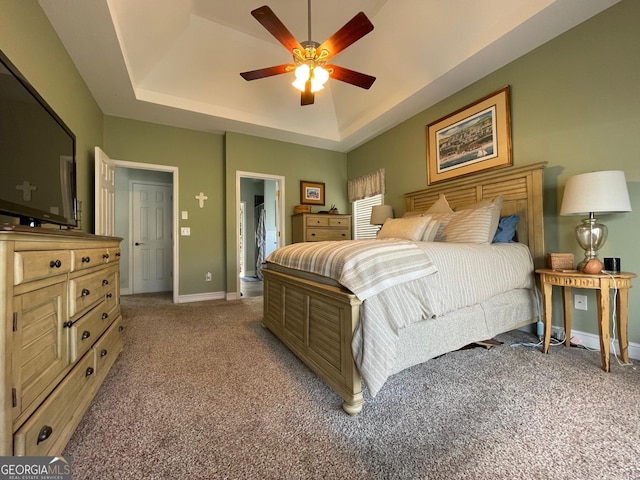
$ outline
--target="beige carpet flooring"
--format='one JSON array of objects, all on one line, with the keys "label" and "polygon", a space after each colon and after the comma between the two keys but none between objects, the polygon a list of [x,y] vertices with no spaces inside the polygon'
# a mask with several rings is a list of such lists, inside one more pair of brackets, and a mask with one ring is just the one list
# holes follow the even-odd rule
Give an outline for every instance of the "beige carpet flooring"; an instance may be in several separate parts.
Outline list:
[{"label": "beige carpet flooring", "polygon": [[488,350],[479,348],[453,352],[393,376],[373,400],[365,390],[365,410],[353,419],[341,411],[341,400],[261,325],[262,298],[172,305],[168,296],[140,295],[122,298],[126,346],[63,453],[73,457],[73,479],[578,479],[640,479],[640,365],[620,366],[612,359],[612,373],[606,374],[600,368],[599,353],[575,348],[554,347],[548,356],[533,348],[509,346],[512,342],[532,340],[520,331],[498,337],[505,344]]}]

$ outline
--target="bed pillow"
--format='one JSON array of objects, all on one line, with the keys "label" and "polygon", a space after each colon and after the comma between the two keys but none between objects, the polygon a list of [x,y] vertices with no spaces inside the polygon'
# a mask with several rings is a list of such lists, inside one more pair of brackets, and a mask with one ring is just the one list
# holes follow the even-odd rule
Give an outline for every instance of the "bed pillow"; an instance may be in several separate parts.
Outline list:
[{"label": "bed pillow", "polygon": [[392,219],[394,218],[387,219],[379,232],[377,237],[378,239],[397,238],[415,241],[421,240],[424,232],[431,220],[431,216],[415,216],[413,217]]},{"label": "bed pillow", "polygon": [[439,230],[440,222],[432,218],[432,219],[428,224],[425,229],[422,236],[422,241],[429,242],[435,241],[435,238]]},{"label": "bed pillow", "polygon": [[479,243],[486,244],[491,243],[497,229],[498,224],[503,201],[503,197],[501,195],[492,201],[484,201],[468,206],[459,209],[448,217],[447,224],[443,230],[440,241],[460,243]]},{"label": "bed pillow", "polygon": [[448,214],[453,213],[453,208],[452,210],[444,194],[440,194],[438,200],[432,204],[426,212],[428,214]]},{"label": "bed pillow", "polygon": [[508,216],[500,217],[497,229],[493,239],[492,243],[505,243],[516,242],[518,241],[516,228],[520,218],[519,214],[514,214]]}]

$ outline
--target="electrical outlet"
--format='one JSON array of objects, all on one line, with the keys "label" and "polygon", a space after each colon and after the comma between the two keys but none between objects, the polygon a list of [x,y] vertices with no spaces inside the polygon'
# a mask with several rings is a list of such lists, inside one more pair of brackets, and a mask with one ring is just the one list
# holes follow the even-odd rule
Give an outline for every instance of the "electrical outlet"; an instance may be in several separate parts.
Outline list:
[{"label": "electrical outlet", "polygon": [[190,227],[181,227],[181,236],[190,236]]},{"label": "electrical outlet", "polygon": [[212,273],[210,272],[206,272],[205,277],[205,281],[209,282],[212,281]]},{"label": "electrical outlet", "polygon": [[578,295],[576,294],[574,298],[574,308],[578,310],[588,310],[587,305],[587,296],[583,295]]}]

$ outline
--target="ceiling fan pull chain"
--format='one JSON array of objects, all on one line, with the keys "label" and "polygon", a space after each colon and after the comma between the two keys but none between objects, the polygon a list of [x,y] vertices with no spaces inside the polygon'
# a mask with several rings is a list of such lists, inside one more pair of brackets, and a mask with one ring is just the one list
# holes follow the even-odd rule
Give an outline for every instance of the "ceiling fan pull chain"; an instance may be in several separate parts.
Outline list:
[{"label": "ceiling fan pull chain", "polygon": [[308,0],[308,41],[310,42],[312,41],[311,32],[311,0]]}]

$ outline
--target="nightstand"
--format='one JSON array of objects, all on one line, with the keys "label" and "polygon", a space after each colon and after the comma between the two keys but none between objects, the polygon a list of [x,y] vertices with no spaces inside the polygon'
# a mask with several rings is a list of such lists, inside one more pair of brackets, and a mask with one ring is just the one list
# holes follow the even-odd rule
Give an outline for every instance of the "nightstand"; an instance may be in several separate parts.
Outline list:
[{"label": "nightstand", "polygon": [[624,362],[629,363],[627,330],[628,310],[628,289],[632,286],[631,281],[637,275],[627,272],[621,272],[609,274],[602,273],[592,275],[574,271],[559,271],[547,269],[537,269],[542,287],[544,314],[544,329],[543,354],[548,352],[551,334],[552,320],[552,286],[561,286],[563,291],[564,325],[566,336],[565,345],[570,347],[572,303],[571,288],[596,289],[598,322],[602,368],[605,372],[610,372],[609,346],[610,342],[609,330],[610,316],[610,290],[618,290],[616,305],[616,326],[621,357]]}]

